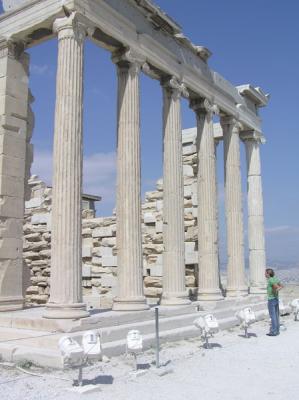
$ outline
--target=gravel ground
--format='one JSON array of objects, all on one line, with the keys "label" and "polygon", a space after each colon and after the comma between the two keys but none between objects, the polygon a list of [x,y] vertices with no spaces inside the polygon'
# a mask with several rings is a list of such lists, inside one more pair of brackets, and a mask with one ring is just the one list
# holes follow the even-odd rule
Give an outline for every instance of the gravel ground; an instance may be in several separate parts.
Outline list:
[{"label": "gravel ground", "polygon": [[62,372],[42,369],[32,366],[27,371],[43,375],[43,377],[29,375],[5,363],[0,364],[0,399],[11,400],[21,399],[40,400],[54,399],[75,400],[82,397],[87,399],[148,400],[176,400],[198,398],[202,400],[242,400],[263,399],[282,400],[298,398],[299,388],[298,372],[299,362],[299,322],[295,323],[291,315],[282,318],[286,329],[277,337],[269,337],[264,334],[268,331],[268,321],[255,323],[250,330],[252,334],[249,339],[244,338],[240,329],[236,328],[218,333],[211,341],[213,347],[210,351],[203,348],[200,339],[187,340],[163,345],[161,353],[161,362],[166,365],[159,370],[165,372],[165,376],[159,376],[154,364],[155,356],[153,349],[138,357],[139,369],[144,375],[137,377],[132,376],[132,359],[124,356],[113,358],[108,362],[95,364],[84,369],[84,384],[100,385],[102,392],[81,395],[67,391],[72,387],[72,379],[77,376],[77,371],[71,370]]}]

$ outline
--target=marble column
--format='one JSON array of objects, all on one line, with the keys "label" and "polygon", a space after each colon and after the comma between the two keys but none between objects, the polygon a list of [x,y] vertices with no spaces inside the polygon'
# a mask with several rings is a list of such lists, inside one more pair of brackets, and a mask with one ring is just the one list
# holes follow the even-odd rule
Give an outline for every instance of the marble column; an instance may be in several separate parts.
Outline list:
[{"label": "marble column", "polygon": [[244,256],[244,241],[243,222],[242,199],[241,173],[240,160],[240,141],[239,136],[241,125],[234,117],[222,117],[221,124],[223,130],[224,146],[225,180],[225,199],[226,215],[227,237],[227,255],[228,259],[227,272],[227,296],[235,297],[236,296],[243,296],[248,294],[248,288],[246,284]]},{"label": "marble column", "polygon": [[184,228],[184,197],[183,174],[182,151],[181,107],[180,102],[181,94],[188,95],[185,86],[174,78],[162,81],[163,93],[163,161],[164,165],[163,178],[163,239],[164,243],[163,262],[163,291],[161,304],[166,305],[184,305],[190,303],[187,293],[185,283],[185,248],[184,239],[185,235]]},{"label": "marble column", "polygon": [[266,283],[264,273],[266,266],[265,241],[264,232],[263,202],[260,155],[260,144],[264,142],[265,140],[263,136],[253,131],[249,132],[243,132],[241,136],[245,143],[247,163],[247,190],[248,212],[248,230],[249,252],[250,293],[255,294],[266,293]]},{"label": "marble column", "polygon": [[24,191],[26,170],[26,150],[29,92],[28,88],[29,78],[29,55],[23,52],[24,48],[23,44],[0,38],[0,45],[0,311],[11,311],[23,308],[24,300],[22,284],[24,271],[23,256]]},{"label": "marble column", "polygon": [[122,53],[113,55],[112,61],[117,64],[118,82],[118,117],[117,136],[117,204],[116,208],[117,224],[117,248],[118,270],[118,294],[113,303],[113,310],[122,311],[135,311],[148,309],[143,288],[143,268],[141,222],[141,189],[140,185],[141,177],[140,142],[140,109],[139,86],[139,74],[142,61],[133,51],[128,50]]},{"label": "marble column", "polygon": [[222,300],[223,296],[219,286],[220,281],[219,272],[218,241],[218,209],[215,147],[213,125],[213,114],[218,111],[216,106],[214,106],[207,100],[202,101],[191,101],[191,108],[196,112],[197,122],[197,143],[198,171],[197,180],[198,202],[198,264],[199,268],[198,287],[198,300]]},{"label": "marble column", "polygon": [[81,255],[82,249],[82,207],[81,203],[82,189],[82,151],[83,75],[84,40],[86,35],[86,31],[83,25],[79,22],[75,13],[67,17],[57,19],[54,24],[54,30],[58,36],[58,64],[56,86],[56,97],[53,168],[52,231],[51,262],[51,275],[50,298],[45,310],[44,318],[57,318],[76,319],[88,316],[85,304],[82,303],[82,259]]}]

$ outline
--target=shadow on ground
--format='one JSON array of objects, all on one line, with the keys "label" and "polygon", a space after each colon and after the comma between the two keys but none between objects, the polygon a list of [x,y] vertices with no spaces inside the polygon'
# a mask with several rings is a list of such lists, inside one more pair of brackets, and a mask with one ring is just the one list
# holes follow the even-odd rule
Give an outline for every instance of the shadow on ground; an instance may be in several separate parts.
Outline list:
[{"label": "shadow on ground", "polygon": [[201,347],[205,349],[221,348],[222,348],[222,345],[221,345],[217,343],[204,343]]},{"label": "shadow on ground", "polygon": [[109,385],[113,384],[114,379],[112,375],[100,375],[92,379],[83,379],[83,385],[92,385],[105,384]]},{"label": "shadow on ground", "polygon": [[244,338],[256,337],[258,336],[254,333],[248,333],[247,336],[244,334],[240,334],[237,336]]}]

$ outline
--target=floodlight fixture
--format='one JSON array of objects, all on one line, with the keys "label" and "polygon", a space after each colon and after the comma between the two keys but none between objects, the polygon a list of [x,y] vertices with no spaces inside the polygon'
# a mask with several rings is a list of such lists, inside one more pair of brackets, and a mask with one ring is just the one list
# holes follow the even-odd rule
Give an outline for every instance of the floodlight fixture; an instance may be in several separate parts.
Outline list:
[{"label": "floodlight fixture", "polygon": [[101,360],[102,356],[101,342],[99,333],[95,331],[88,331],[83,334],[82,339],[82,346],[75,340],[69,336],[63,336],[59,341],[58,345],[63,358],[64,365],[68,366],[72,368],[78,368],[78,379],[74,381],[73,386],[83,386],[83,367],[91,360]]},{"label": "floodlight fixture", "polygon": [[82,364],[84,360],[84,351],[83,349],[72,337],[68,336],[64,336],[60,338],[58,345],[63,358],[64,364],[73,367],[77,366],[82,365]]},{"label": "floodlight fixture", "polygon": [[294,320],[297,321],[298,321],[299,307],[299,298],[292,300],[290,304],[291,307],[293,311],[294,316]]},{"label": "floodlight fixture", "polygon": [[239,321],[242,328],[244,328],[246,338],[249,338],[248,329],[249,326],[255,322],[256,322],[256,317],[254,311],[250,308],[252,307],[245,307],[245,308],[239,311],[235,314],[236,317]]},{"label": "floodlight fixture", "polygon": [[219,331],[219,326],[218,322],[216,318],[213,314],[208,314],[204,316],[202,316],[194,320],[194,325],[199,329],[201,337],[205,341],[205,345],[204,347],[208,349],[211,348],[211,347],[208,340],[210,335],[211,336]]},{"label": "floodlight fixture", "polygon": [[102,358],[102,352],[100,336],[98,332],[96,331],[88,331],[83,334],[82,339],[82,345],[86,359],[87,360],[101,360]]},{"label": "floodlight fixture", "polygon": [[141,334],[139,330],[130,330],[127,335],[126,346],[126,353],[128,354],[132,354],[134,357],[134,369],[136,372],[137,368],[137,354],[143,351],[143,339]]}]

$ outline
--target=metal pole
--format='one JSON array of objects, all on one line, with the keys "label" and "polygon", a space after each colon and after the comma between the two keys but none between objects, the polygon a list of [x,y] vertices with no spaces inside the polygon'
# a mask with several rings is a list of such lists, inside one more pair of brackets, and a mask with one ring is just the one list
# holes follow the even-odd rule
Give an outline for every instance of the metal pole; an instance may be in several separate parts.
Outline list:
[{"label": "metal pole", "polygon": [[138,370],[137,355],[134,351],[133,356],[134,354],[134,370],[137,371]]},{"label": "metal pole", "polygon": [[78,376],[78,386],[82,386],[83,384],[83,366],[81,366],[79,367]]},{"label": "metal pole", "polygon": [[155,307],[155,322],[156,340],[156,368],[158,368],[160,367],[159,356],[160,345],[159,344],[159,311],[158,307]]},{"label": "metal pole", "polygon": [[210,349],[209,341],[208,340],[208,336],[206,332],[205,333],[205,345],[206,349]]},{"label": "metal pole", "polygon": [[245,328],[245,337],[248,338],[249,337],[248,332],[248,328],[245,324],[244,330]]}]

